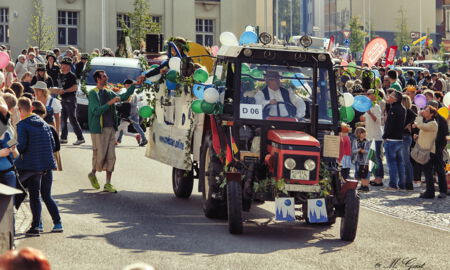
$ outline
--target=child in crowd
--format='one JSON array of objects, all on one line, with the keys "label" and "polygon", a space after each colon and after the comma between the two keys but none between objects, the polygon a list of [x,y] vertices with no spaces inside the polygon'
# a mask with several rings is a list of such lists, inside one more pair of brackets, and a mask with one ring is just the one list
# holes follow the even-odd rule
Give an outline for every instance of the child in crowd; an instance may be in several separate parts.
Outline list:
[{"label": "child in crowd", "polygon": [[364,192],[369,192],[369,183],[368,156],[368,152],[370,148],[370,142],[366,138],[366,130],[362,127],[358,127],[355,131],[355,135],[357,139],[353,141],[352,148],[352,161],[355,166],[355,178],[361,181],[361,187],[357,190]]},{"label": "child in crowd", "polygon": [[341,165],[341,174],[344,179],[349,179],[350,177],[351,159],[351,142],[348,133],[352,131],[349,125],[345,123],[341,123],[340,134],[340,149],[339,158],[338,160]]}]

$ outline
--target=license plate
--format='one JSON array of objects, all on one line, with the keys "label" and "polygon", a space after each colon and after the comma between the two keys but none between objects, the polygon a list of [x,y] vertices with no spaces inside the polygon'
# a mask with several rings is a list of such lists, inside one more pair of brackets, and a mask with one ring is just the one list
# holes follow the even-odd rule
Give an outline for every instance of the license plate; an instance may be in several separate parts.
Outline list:
[{"label": "license plate", "polygon": [[311,185],[293,184],[285,184],[285,189],[286,191],[295,192],[320,192],[321,189],[319,185]]},{"label": "license plate", "polygon": [[311,173],[307,170],[291,170],[290,173],[290,179],[295,180],[310,180],[309,174]]}]

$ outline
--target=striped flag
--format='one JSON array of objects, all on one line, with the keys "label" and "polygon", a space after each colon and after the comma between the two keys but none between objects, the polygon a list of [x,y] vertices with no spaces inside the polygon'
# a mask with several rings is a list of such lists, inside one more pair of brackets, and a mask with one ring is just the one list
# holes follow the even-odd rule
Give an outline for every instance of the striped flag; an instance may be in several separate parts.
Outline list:
[{"label": "striped flag", "polygon": [[372,140],[368,154],[369,166],[369,172],[372,172],[378,168],[376,153],[376,147],[375,140]]}]

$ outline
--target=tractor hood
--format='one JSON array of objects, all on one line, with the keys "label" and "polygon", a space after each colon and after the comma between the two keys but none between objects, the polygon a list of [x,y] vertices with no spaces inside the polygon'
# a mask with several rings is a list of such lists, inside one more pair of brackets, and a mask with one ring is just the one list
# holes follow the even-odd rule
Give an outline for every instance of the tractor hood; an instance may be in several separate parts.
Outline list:
[{"label": "tractor hood", "polygon": [[294,145],[313,146],[320,147],[320,144],[318,140],[312,136],[306,133],[300,131],[284,130],[269,130],[268,133],[268,140],[279,144],[288,145]]}]

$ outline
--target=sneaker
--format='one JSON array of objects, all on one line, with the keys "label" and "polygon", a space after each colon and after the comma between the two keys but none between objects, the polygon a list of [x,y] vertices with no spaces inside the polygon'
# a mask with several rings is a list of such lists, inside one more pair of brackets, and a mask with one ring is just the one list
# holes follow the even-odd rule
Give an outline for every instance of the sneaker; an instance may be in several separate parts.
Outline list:
[{"label": "sneaker", "polygon": [[106,192],[117,193],[117,190],[110,184],[105,184],[104,187],[103,191]]},{"label": "sneaker", "polygon": [[445,199],[447,196],[447,194],[441,192],[441,193],[438,194],[440,195],[436,196],[441,199]]},{"label": "sneaker", "polygon": [[60,139],[60,144],[67,144],[68,142],[68,140],[66,139]]},{"label": "sneaker", "polygon": [[413,183],[413,187],[416,188],[420,188],[421,186],[421,182],[416,181]]},{"label": "sneaker", "polygon": [[369,187],[367,186],[360,186],[360,189],[359,187],[358,191],[363,192],[369,192]]},{"label": "sneaker", "polygon": [[37,228],[37,229],[41,234],[43,231],[43,226],[42,222],[40,222]]},{"label": "sneaker", "polygon": [[88,175],[88,179],[90,180],[92,187],[96,189],[100,189],[100,186],[96,177],[95,174],[89,173]]},{"label": "sneaker", "polygon": [[52,230],[52,232],[63,232],[63,227],[61,223],[56,223],[58,224],[55,224]]},{"label": "sneaker", "polygon": [[39,232],[38,228],[31,228],[27,231],[26,231],[25,235],[28,236],[40,236],[40,232]]},{"label": "sneaker", "polygon": [[382,188],[383,184],[381,181],[381,183],[377,183],[374,181],[370,181],[370,185],[373,186],[381,186]]},{"label": "sneaker", "polygon": [[383,188],[380,190],[385,191],[395,192],[399,189],[396,188],[393,188],[389,186],[384,188]]},{"label": "sneaker", "polygon": [[146,145],[148,142],[146,139],[144,139],[140,142],[142,143],[139,143],[139,147],[140,145],[141,147]]},{"label": "sneaker", "polygon": [[80,145],[86,142],[85,141],[84,139],[80,140],[77,140],[77,141],[72,144],[74,145]]}]

